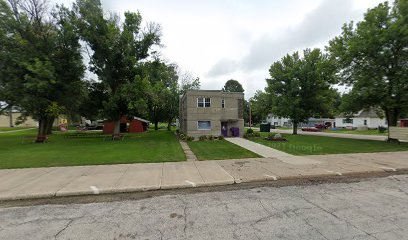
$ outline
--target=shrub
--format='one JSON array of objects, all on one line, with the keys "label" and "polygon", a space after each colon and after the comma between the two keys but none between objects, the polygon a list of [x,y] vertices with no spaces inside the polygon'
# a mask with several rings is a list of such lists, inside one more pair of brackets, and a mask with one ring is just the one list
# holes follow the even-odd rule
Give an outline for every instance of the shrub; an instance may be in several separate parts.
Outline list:
[{"label": "shrub", "polygon": [[253,134],[254,133],[253,129],[249,128],[250,129],[247,129],[246,133],[249,134]]},{"label": "shrub", "polygon": [[179,134],[179,139],[184,140],[182,141],[186,140],[186,135],[182,133]]},{"label": "shrub", "polygon": [[387,128],[383,126],[379,126],[378,129],[379,132],[382,133],[386,132]]},{"label": "shrub", "polygon": [[192,136],[187,136],[186,139],[188,141],[193,141],[195,138]]},{"label": "shrub", "polygon": [[212,140],[211,141],[215,139],[215,136],[211,135],[209,135],[208,138],[208,140]]},{"label": "shrub", "polygon": [[218,138],[220,140],[224,140],[224,136],[223,135],[219,135]]},{"label": "shrub", "polygon": [[199,136],[199,141],[203,141],[207,140],[207,136],[203,135],[201,136]]},{"label": "shrub", "polygon": [[246,133],[242,136],[247,139],[249,138],[258,137],[260,137],[261,136],[259,132],[254,132],[252,133]]}]

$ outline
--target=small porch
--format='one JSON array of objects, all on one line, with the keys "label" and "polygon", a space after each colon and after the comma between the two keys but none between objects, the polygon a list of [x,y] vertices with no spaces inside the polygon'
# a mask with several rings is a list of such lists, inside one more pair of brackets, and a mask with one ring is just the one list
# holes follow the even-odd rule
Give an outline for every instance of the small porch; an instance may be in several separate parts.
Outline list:
[{"label": "small porch", "polygon": [[243,128],[239,125],[242,125],[238,119],[224,119],[219,121],[221,121],[221,135],[225,137],[238,137],[242,136],[243,132]]}]

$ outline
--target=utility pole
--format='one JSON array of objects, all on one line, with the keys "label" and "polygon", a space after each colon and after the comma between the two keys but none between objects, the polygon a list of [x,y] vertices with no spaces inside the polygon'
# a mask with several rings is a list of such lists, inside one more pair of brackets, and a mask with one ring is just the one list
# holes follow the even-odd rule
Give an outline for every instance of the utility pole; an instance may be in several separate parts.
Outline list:
[{"label": "utility pole", "polygon": [[250,98],[248,102],[249,104],[249,118],[250,122],[249,120],[250,128],[251,130],[252,128],[252,117],[251,104],[251,100]]}]

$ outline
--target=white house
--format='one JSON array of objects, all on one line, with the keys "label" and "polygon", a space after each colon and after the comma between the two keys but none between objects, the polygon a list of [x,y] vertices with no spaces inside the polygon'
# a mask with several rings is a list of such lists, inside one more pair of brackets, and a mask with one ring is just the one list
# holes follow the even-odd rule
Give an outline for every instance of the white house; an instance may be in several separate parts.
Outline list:
[{"label": "white house", "polygon": [[348,118],[343,114],[340,115],[335,118],[335,127],[340,128],[354,128],[361,127],[365,126],[371,129],[374,129],[380,127],[378,126],[382,126],[386,127],[387,126],[387,122],[385,118],[380,118],[374,108],[370,108],[369,110],[361,110],[357,113]]},{"label": "white house", "polygon": [[286,118],[278,117],[271,113],[270,115],[269,113],[266,119],[266,122],[270,123],[270,124],[275,126],[278,127],[288,127],[292,126],[292,123],[290,119]]},{"label": "white house", "polygon": [[[298,127],[312,127],[316,125],[314,124],[319,124],[328,126],[333,127],[334,123],[335,123],[335,119],[325,118],[309,118],[307,122],[300,123],[299,122]],[[292,120],[288,118],[277,117],[272,114],[273,113],[267,115],[266,122],[267,122],[277,127],[292,127]]]}]

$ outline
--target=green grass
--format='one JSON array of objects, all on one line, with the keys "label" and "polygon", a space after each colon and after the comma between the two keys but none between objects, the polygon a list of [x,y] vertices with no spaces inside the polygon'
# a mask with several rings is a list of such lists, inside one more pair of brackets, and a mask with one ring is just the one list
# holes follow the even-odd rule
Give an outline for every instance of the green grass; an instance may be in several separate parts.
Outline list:
[{"label": "green grass", "polygon": [[145,133],[135,134],[127,134],[123,141],[104,141],[103,138],[64,138],[63,134],[57,133],[51,135],[48,143],[41,144],[37,143],[21,143],[22,136],[30,135],[35,136],[36,129],[21,132],[7,133],[0,134],[0,169],[11,168],[25,168],[42,167],[63,166],[86,165],[113,164],[136,163],[158,162],[185,161],[185,156],[181,147],[173,132],[163,131],[149,131]]},{"label": "green grass", "polygon": [[33,128],[31,127],[0,127],[0,132],[5,132],[18,130],[27,129]]},{"label": "green grass", "polygon": [[209,160],[230,159],[253,158],[259,157],[259,155],[240,147],[225,140],[215,140],[213,141],[201,141],[187,142],[191,150],[192,150],[199,160]]},{"label": "green grass", "polygon": [[311,155],[330,154],[353,153],[387,152],[390,151],[408,151],[408,143],[390,143],[383,141],[363,140],[330,137],[301,135],[282,135],[289,141],[285,142],[274,142],[263,139],[269,133],[261,133],[262,137],[256,138],[251,138],[250,140],[294,155]]},{"label": "green grass", "polygon": [[388,133],[387,132],[383,133],[380,133],[378,130],[374,129],[364,130],[360,131],[354,130],[340,129],[336,129],[338,130],[323,130],[323,132],[334,133],[350,134],[367,135],[374,135],[387,136]]}]

